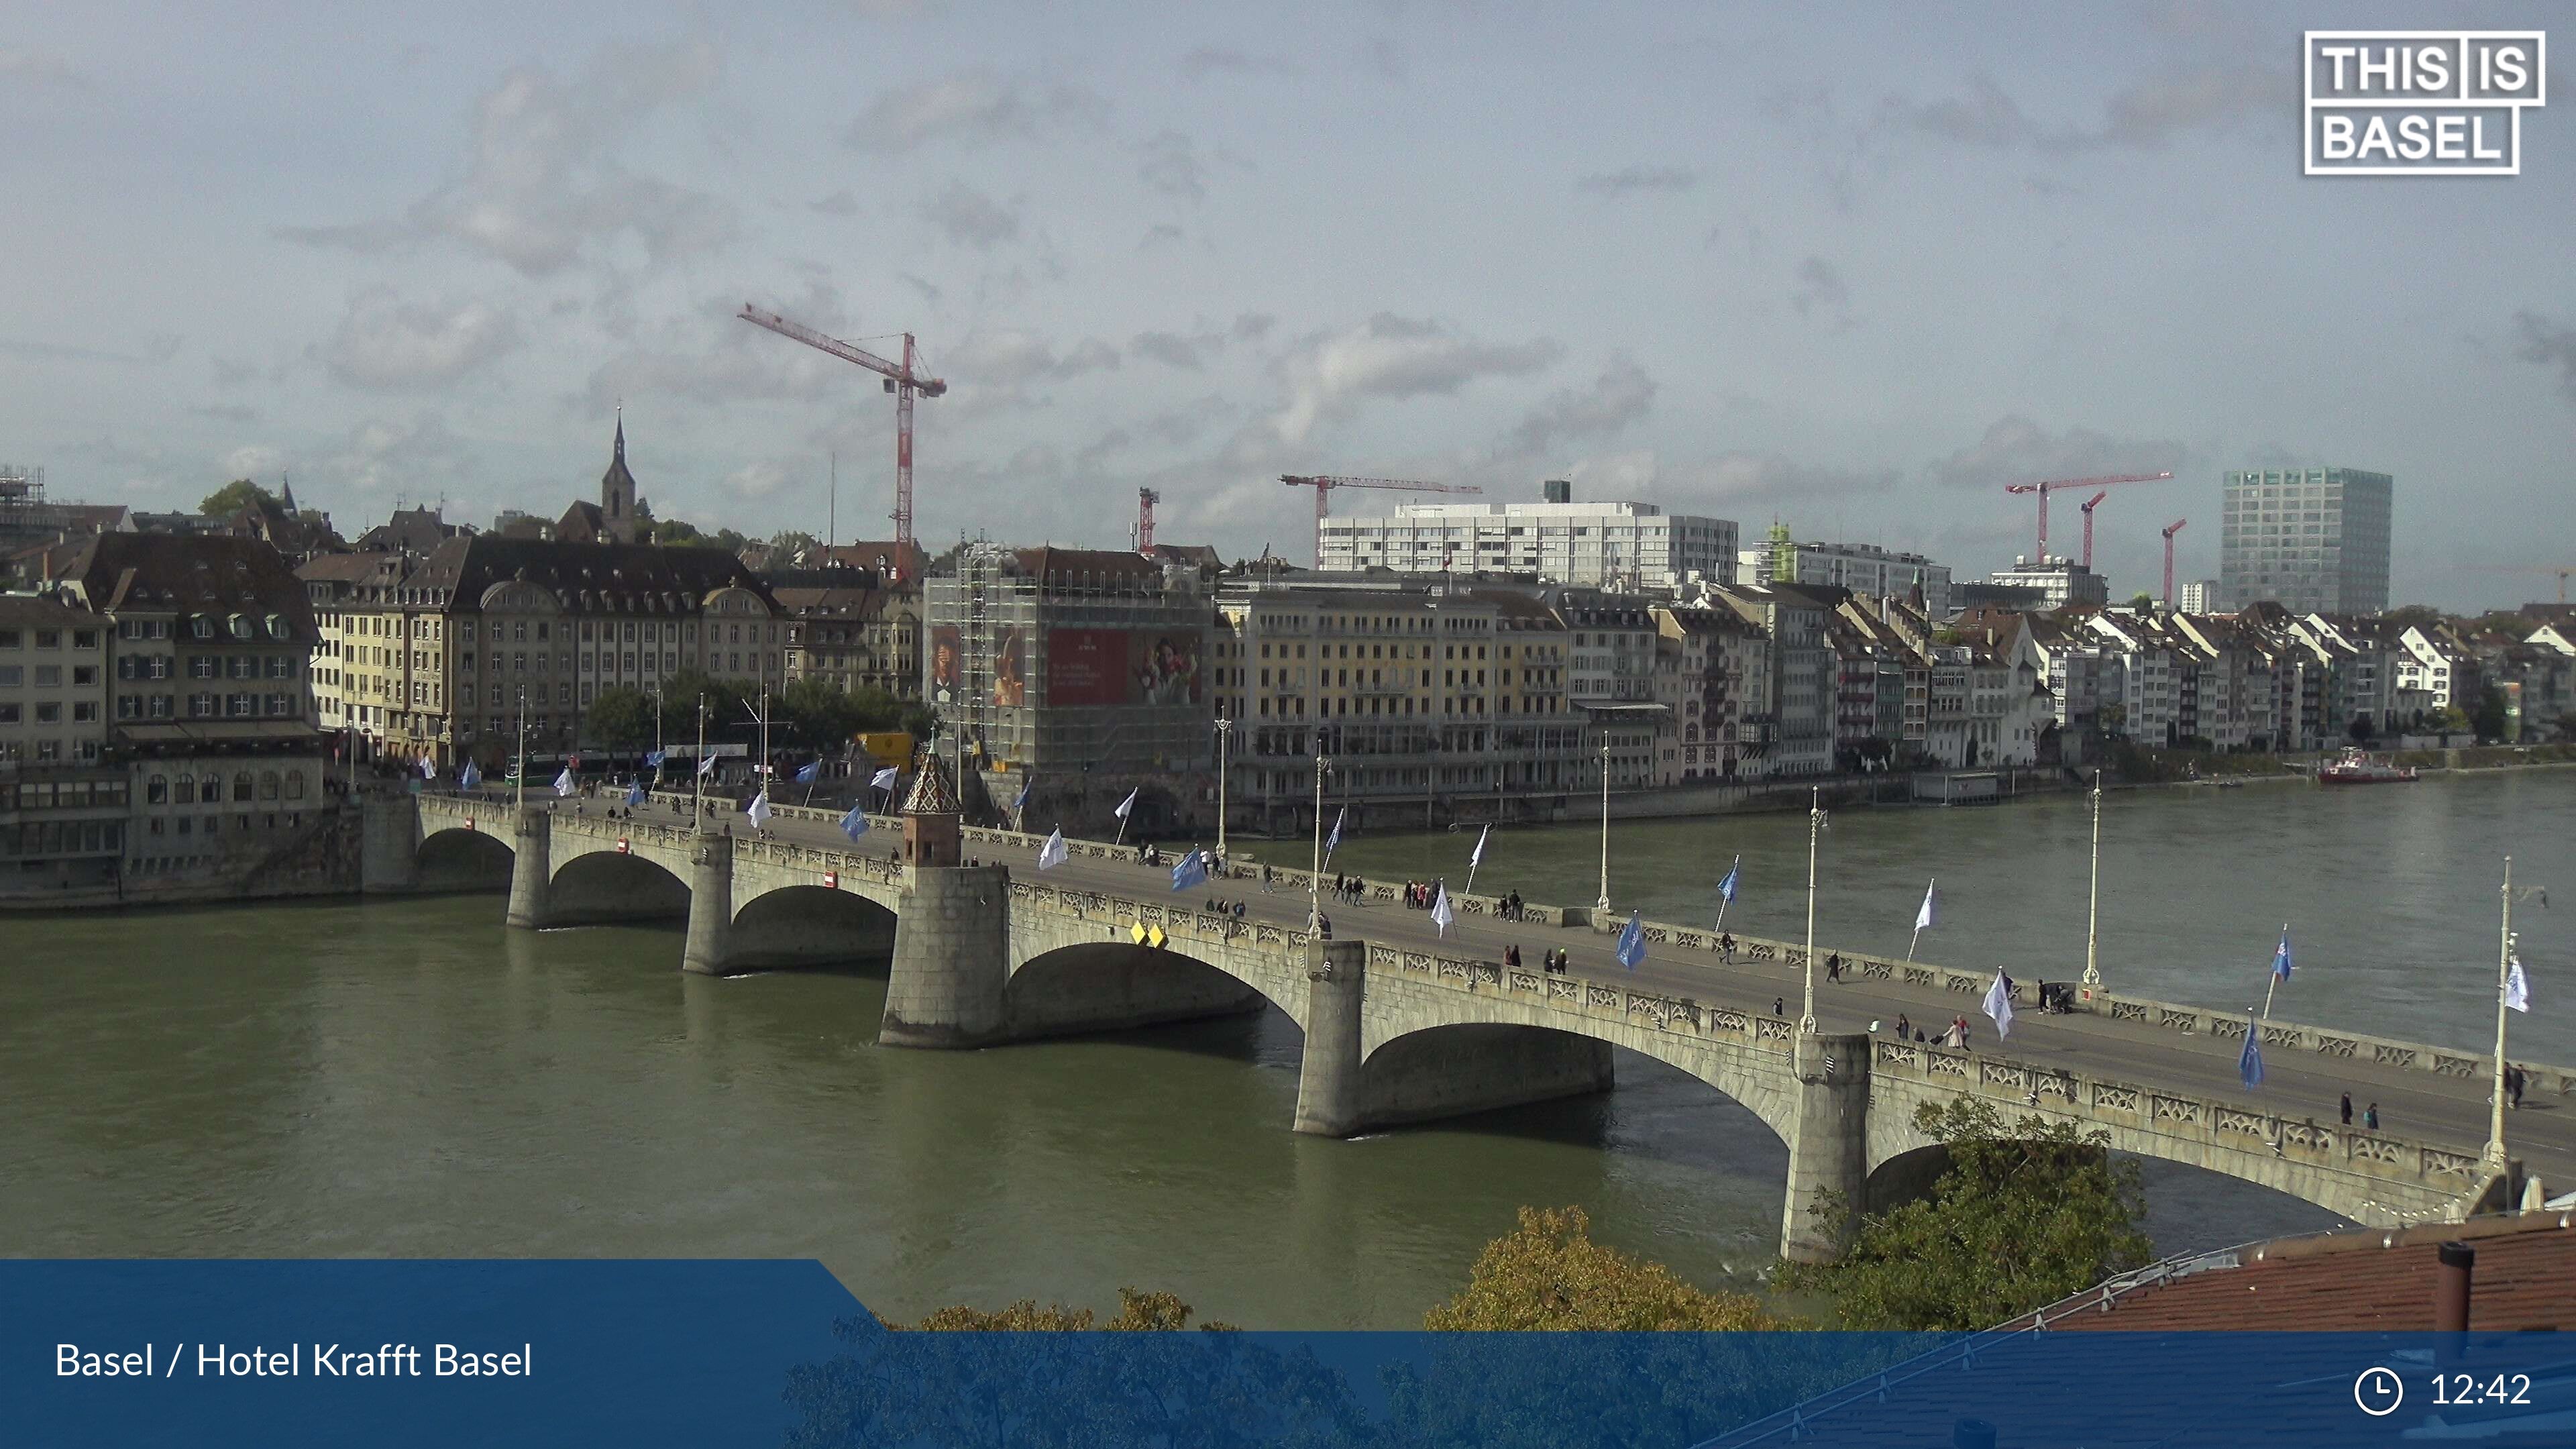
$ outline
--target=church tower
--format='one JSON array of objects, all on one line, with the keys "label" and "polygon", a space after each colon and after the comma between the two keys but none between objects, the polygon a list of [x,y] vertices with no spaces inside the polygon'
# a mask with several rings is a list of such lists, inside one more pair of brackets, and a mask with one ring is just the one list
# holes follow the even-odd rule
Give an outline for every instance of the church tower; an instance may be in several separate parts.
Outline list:
[{"label": "church tower", "polygon": [[627,465],[620,406],[611,462],[601,481],[600,507],[604,534],[618,542],[634,542],[640,533],[636,509],[636,482]]}]

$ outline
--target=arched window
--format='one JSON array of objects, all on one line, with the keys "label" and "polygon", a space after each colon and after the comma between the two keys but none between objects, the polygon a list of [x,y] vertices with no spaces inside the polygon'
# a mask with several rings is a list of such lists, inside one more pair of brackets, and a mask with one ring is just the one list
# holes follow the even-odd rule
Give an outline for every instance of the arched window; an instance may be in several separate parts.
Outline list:
[{"label": "arched window", "polygon": [[253,799],[254,777],[248,772],[236,773],[233,779],[233,801],[238,802],[248,802]]},{"label": "arched window", "polygon": [[305,777],[299,771],[285,775],[284,790],[285,798],[292,800],[304,799],[306,787]]},{"label": "arched window", "polygon": [[223,797],[223,782],[220,774],[210,773],[201,780],[199,798],[201,803],[220,803]]},{"label": "arched window", "polygon": [[260,799],[267,801],[276,801],[280,796],[280,777],[277,771],[263,771],[259,781]]},{"label": "arched window", "polygon": [[166,777],[157,773],[150,776],[147,782],[147,804],[162,804],[167,802],[168,794],[168,783]]}]

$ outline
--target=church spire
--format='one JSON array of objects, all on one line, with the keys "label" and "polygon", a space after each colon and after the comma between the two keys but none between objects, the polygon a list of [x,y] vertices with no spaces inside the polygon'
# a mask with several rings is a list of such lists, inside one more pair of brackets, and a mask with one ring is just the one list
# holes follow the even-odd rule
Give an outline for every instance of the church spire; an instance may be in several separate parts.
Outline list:
[{"label": "church spire", "polygon": [[622,401],[616,406],[616,424],[613,445],[613,461],[622,462],[625,452],[625,444],[622,425]]}]

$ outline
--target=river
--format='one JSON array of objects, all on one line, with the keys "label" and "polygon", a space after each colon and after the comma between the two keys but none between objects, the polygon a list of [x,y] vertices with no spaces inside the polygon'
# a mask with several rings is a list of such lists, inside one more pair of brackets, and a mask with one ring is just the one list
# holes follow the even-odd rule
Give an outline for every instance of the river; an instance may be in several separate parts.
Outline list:
[{"label": "river", "polygon": [[[0,1138],[0,1254],[44,1256],[814,1256],[889,1315],[1030,1296],[1111,1307],[1120,1284],[1172,1289],[1207,1315],[1260,1327],[1414,1327],[1522,1203],[1585,1205],[1600,1237],[1712,1286],[1748,1286],[1776,1244],[1786,1152],[1755,1119],[1669,1068],[1623,1053],[1617,1093],[1341,1143],[1290,1134],[1299,1036],[1282,1015],[961,1054],[877,1049],[883,966],[714,980],[682,975],[675,929],[505,930],[497,895],[0,918],[0,1086],[11,1108]],[[2283,914],[2292,920],[2299,969],[2278,1014],[2475,1045],[2492,1006],[2494,858],[2512,848],[2522,878],[2566,892],[2576,773],[2538,772],[2339,793],[2299,787],[2115,795],[2105,819],[2104,968],[2124,987],[2212,1003],[2258,991]],[[1826,940],[1901,950],[1926,874],[1940,874],[1945,912],[1923,954],[2060,976],[2081,960],[2086,812],[2078,799],[1979,810],[1843,812],[1826,835]],[[1746,882],[1729,922],[1777,935],[1803,921],[1803,817],[1620,825],[1612,837],[1614,897],[1663,919],[1688,920],[1738,850]],[[2322,1212],[2230,1180],[2150,1163],[2151,1230],[2168,1250],[2328,1225]],[[1498,834],[1477,884],[1578,901],[1595,889],[1598,835],[1576,828]],[[2517,1022],[2533,1056],[2574,1057],[2549,918],[2533,905],[2525,938],[2540,1009]],[[1446,835],[1354,839],[1338,864],[1390,875],[1462,868],[1469,841]]]}]

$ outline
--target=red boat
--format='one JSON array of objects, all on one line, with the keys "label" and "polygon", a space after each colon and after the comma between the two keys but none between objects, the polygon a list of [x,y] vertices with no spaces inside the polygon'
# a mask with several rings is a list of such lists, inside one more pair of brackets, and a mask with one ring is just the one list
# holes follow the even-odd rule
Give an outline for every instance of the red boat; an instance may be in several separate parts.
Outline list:
[{"label": "red boat", "polygon": [[2317,778],[2320,785],[2343,785],[2414,782],[2420,777],[2414,767],[2403,767],[2373,758],[2358,747],[2347,747],[2337,759],[2318,767]]}]

